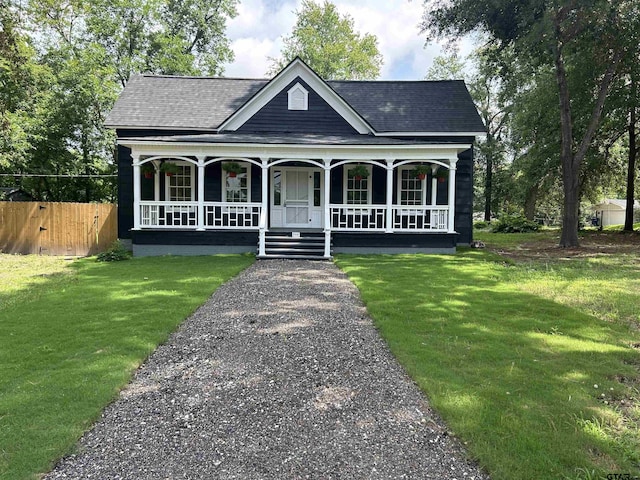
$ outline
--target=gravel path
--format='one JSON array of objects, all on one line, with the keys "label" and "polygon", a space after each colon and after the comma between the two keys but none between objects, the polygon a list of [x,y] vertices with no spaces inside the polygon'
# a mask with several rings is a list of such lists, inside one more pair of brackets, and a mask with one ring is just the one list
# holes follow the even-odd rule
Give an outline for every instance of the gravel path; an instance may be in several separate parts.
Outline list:
[{"label": "gravel path", "polygon": [[149,358],[117,400],[107,408],[94,428],[80,440],[77,454],[64,458],[45,479],[158,479],[162,478],[219,479],[487,479],[474,464],[465,460],[462,449],[430,409],[423,396],[388,351],[362,305],[357,290],[333,264],[326,262],[261,260],[222,287]]}]

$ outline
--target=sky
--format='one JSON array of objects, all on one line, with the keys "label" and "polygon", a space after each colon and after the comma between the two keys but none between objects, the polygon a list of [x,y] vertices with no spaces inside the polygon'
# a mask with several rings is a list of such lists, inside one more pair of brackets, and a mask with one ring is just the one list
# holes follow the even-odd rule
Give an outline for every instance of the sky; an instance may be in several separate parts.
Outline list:
[{"label": "sky", "polygon": [[[379,49],[384,59],[380,79],[385,80],[419,80],[424,78],[432,62],[433,58],[441,54],[441,47],[437,44],[430,45],[425,48],[425,35],[420,33],[419,23],[423,12],[423,2],[419,0],[332,0],[341,15],[349,14],[354,22],[354,29],[361,34],[369,33],[377,36]],[[227,35],[231,42],[231,46],[235,54],[235,61],[225,67],[225,77],[265,78],[270,64],[269,57],[280,57],[283,37],[290,34],[296,19],[295,11],[300,9],[301,0],[240,0],[237,17],[227,22]],[[459,46],[460,55],[467,55],[473,47],[469,40],[463,40]]]}]

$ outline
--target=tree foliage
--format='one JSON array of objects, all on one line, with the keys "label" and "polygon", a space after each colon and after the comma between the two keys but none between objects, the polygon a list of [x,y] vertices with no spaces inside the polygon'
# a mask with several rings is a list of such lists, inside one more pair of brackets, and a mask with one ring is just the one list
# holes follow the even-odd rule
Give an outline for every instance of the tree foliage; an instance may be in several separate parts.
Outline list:
[{"label": "tree foliage", "polygon": [[275,74],[295,58],[299,57],[317,72],[319,76],[325,79],[374,79],[379,76],[383,60],[377,45],[377,38],[370,34],[362,35],[354,31],[353,19],[348,15],[340,15],[335,5],[327,0],[322,5],[311,0],[303,0],[301,9],[297,12],[297,21],[290,36],[285,37],[281,58],[273,59],[269,74]]},{"label": "tree foliage", "polygon": [[0,0],[2,28],[0,35],[0,116],[0,173],[11,173],[17,177],[0,178],[0,182],[21,187],[38,200],[63,201],[115,200],[115,178],[106,176],[115,173],[114,150],[114,133],[104,127],[104,121],[119,92],[133,74],[145,72],[164,74],[220,74],[232,55],[225,33],[226,19],[236,15],[237,0],[34,0],[14,4]]},{"label": "tree foliage", "polygon": [[562,0],[541,1],[537,0],[453,0],[448,2],[426,1],[423,28],[429,39],[446,36],[455,36],[475,31],[481,31],[488,35],[493,45],[500,49],[511,48],[519,64],[527,70],[529,76],[533,78],[540,73],[552,72],[554,83],[547,83],[546,88],[556,93],[560,135],[559,152],[563,186],[563,227],[560,246],[578,246],[578,211],[580,199],[582,173],[585,160],[601,122],[606,100],[616,77],[620,73],[625,53],[638,29],[637,1],[629,0]]}]

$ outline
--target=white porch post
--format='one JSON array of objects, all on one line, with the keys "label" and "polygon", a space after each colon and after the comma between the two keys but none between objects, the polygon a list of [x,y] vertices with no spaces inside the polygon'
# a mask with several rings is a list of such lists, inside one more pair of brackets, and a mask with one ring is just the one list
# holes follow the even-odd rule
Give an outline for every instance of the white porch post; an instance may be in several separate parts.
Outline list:
[{"label": "white porch post", "polygon": [[269,199],[268,190],[268,176],[269,172],[268,165],[269,157],[261,157],[261,206],[259,230],[259,256],[265,256],[266,248],[266,233],[268,222],[268,197]]},{"label": "white porch post", "polygon": [[140,156],[136,154],[132,154],[133,166],[133,218],[134,216],[133,229],[138,231],[140,228],[140,212],[141,190],[140,164],[139,162]]},{"label": "white porch post", "polygon": [[436,205],[437,201],[437,183],[438,181],[435,175],[439,167],[437,164],[433,164],[431,168],[432,172],[432,181],[431,198],[431,205]]},{"label": "white porch post", "polygon": [[449,177],[448,200],[449,208],[448,229],[449,233],[455,233],[455,196],[456,188],[455,190],[456,172],[457,156],[449,159],[450,166]]},{"label": "white porch post", "polygon": [[196,230],[201,231],[205,231],[204,192],[204,186],[205,166],[204,164],[206,156],[197,156],[197,174],[198,197],[197,214],[197,226]]},{"label": "white porch post", "polygon": [[324,254],[324,258],[329,258],[331,254],[330,248],[331,244],[331,227],[330,204],[330,172],[331,158],[323,158],[324,168],[324,182],[323,186],[324,194],[323,192],[324,200],[324,231],[325,235]]},{"label": "white porch post", "polygon": [[385,233],[393,233],[393,168],[394,159],[386,159],[386,224]]}]

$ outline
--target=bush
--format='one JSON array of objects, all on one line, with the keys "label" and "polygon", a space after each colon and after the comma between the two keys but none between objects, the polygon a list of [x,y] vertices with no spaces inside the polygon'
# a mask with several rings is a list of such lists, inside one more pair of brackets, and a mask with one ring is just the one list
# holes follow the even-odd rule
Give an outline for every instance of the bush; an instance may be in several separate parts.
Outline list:
[{"label": "bush", "polygon": [[96,260],[100,262],[104,262],[119,261],[128,260],[131,258],[131,254],[122,244],[119,240],[116,240],[107,250],[98,254]]},{"label": "bush", "polygon": [[476,229],[480,230],[487,229],[490,225],[490,223],[486,221],[482,220],[483,221],[478,221],[474,222],[473,226],[475,230]]},{"label": "bush", "polygon": [[528,220],[522,215],[503,215],[493,224],[492,231],[495,233],[522,233],[535,232],[539,230],[539,224],[535,222]]}]

